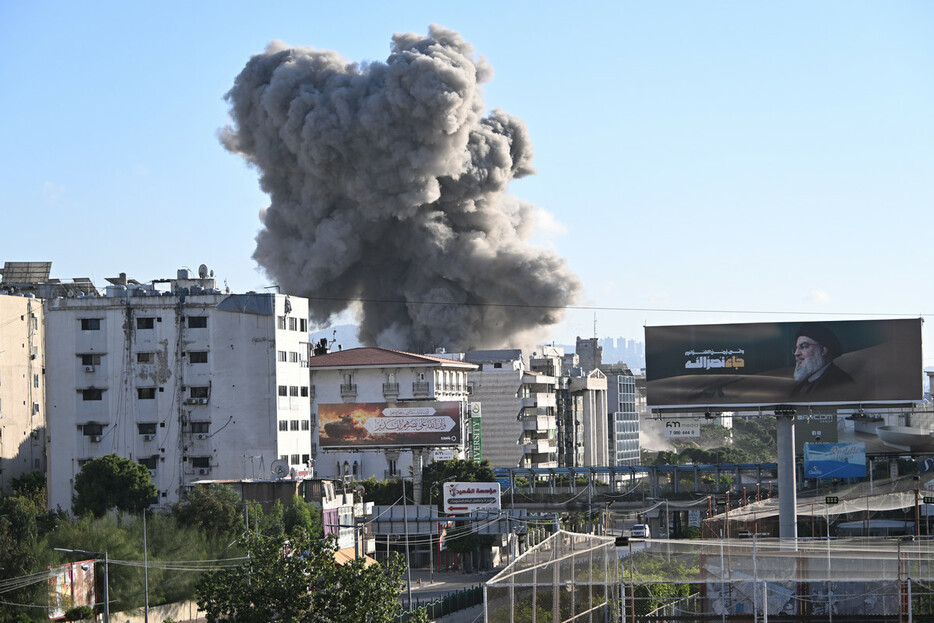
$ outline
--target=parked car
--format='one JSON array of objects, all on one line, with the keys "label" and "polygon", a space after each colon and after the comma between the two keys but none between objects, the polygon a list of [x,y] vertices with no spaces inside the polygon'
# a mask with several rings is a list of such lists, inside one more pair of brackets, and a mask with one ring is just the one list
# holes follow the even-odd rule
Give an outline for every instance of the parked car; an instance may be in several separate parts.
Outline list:
[{"label": "parked car", "polygon": [[651,538],[651,534],[649,526],[646,524],[635,524],[631,530],[631,536],[634,538]]}]

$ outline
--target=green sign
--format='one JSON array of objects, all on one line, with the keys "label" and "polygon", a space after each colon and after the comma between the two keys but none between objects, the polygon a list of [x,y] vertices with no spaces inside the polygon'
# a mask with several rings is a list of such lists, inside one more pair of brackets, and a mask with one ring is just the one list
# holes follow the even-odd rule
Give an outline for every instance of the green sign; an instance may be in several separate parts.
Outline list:
[{"label": "green sign", "polygon": [[923,503],[926,504],[934,504],[934,496],[924,496],[923,499]]},{"label": "green sign", "polygon": [[469,409],[471,432],[471,459],[479,462],[482,458],[482,445],[481,422],[481,402],[469,403]]},{"label": "green sign", "polygon": [[839,503],[839,499],[838,496],[826,496],[825,499],[825,503],[829,505]]}]

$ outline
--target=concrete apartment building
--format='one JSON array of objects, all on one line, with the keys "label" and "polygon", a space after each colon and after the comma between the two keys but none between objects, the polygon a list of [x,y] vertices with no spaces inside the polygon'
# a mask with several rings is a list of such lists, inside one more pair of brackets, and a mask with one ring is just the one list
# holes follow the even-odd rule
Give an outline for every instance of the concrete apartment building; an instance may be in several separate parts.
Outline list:
[{"label": "concrete apartment building", "polygon": [[471,386],[471,400],[481,403],[483,415],[482,423],[483,455],[495,467],[547,468],[607,464],[608,456],[606,405],[606,378],[598,371],[587,373],[580,368],[574,355],[567,356],[561,347],[543,346],[540,352],[532,353],[527,369],[520,350],[467,351],[465,359],[481,367],[468,375]]},{"label": "concrete apartment building", "polygon": [[478,365],[478,370],[468,373],[471,402],[480,402],[482,410],[482,457],[495,467],[558,467],[558,453],[556,412],[557,402],[557,379],[551,374],[527,370],[520,350],[515,349],[467,351],[464,360]]},{"label": "concrete apartment building", "polygon": [[[313,439],[316,452],[313,462],[316,477],[360,481],[372,477],[382,480],[398,476],[414,476],[416,487],[420,481],[421,469],[434,458],[465,458],[467,431],[468,375],[477,366],[454,357],[421,355],[374,347],[366,347],[328,352],[325,344],[316,347],[309,361]],[[439,419],[448,422],[453,428],[437,431],[431,428]]]},{"label": "concrete apartment building", "polygon": [[218,290],[204,265],[195,279],[183,268],[175,277],[142,284],[124,277],[111,278],[103,296],[93,293],[52,298],[45,302],[47,350],[47,397],[49,430],[48,477],[50,507],[71,508],[74,478],[87,460],[114,453],[147,466],[160,493],[160,503],[175,503],[191,484],[200,480],[234,480],[309,473],[311,454],[311,421],[307,363],[308,351],[307,299],[272,293],[232,294]]},{"label": "concrete apartment building", "polygon": [[[34,295],[18,296],[0,287],[0,493],[10,493],[12,479],[34,471],[46,471],[45,453],[46,423],[45,414],[45,387],[43,334],[44,330],[42,304]],[[5,273],[2,286],[8,284]]]},{"label": "concrete apartment building", "polygon": [[[577,338],[576,349],[583,369],[588,372],[599,370],[606,378],[609,443],[608,465],[639,465],[641,461],[640,439],[641,420],[638,402],[636,377],[625,363],[608,364],[603,362],[603,348],[596,338]],[[644,408],[644,392],[641,402]]]}]

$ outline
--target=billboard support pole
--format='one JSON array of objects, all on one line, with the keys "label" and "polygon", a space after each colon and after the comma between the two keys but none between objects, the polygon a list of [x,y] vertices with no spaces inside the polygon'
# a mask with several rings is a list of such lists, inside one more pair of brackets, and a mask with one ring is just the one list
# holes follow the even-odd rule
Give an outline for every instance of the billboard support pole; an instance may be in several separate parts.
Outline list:
[{"label": "billboard support pole", "polygon": [[775,413],[777,425],[777,453],[779,492],[779,535],[781,539],[797,539],[796,491],[794,420],[796,410],[790,406],[781,405],[775,408]]}]

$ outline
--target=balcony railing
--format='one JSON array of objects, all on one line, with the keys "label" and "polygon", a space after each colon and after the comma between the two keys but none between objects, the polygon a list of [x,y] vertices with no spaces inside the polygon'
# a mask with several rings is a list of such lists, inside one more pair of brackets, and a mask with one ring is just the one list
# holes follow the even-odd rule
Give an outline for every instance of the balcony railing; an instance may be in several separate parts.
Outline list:
[{"label": "balcony railing", "polygon": [[350,383],[352,384],[340,384],[340,390],[342,397],[355,396],[357,392],[356,384]]},{"label": "balcony railing", "polygon": [[384,395],[399,395],[399,383],[382,383],[382,391]]},{"label": "balcony railing", "polygon": [[429,392],[430,386],[428,382],[413,382],[413,394],[420,395],[427,395]]}]

